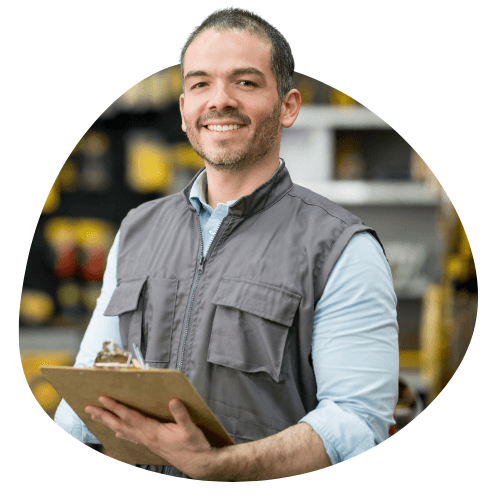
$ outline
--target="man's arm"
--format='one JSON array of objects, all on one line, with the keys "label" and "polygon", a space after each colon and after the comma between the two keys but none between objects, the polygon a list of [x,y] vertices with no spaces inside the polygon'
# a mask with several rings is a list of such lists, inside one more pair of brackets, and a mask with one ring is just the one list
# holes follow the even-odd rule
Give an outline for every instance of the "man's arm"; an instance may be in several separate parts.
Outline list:
[{"label": "man's arm", "polygon": [[398,329],[396,313],[396,300],[389,265],[378,242],[368,233],[361,233],[352,237],[331,273],[322,296],[316,306],[312,342],[312,359],[317,385],[318,406],[300,420],[312,426],[322,439],[332,464],[347,460],[373,447],[388,437],[388,428],[393,422],[394,409],[397,401],[399,368]]},{"label": "man's arm", "polygon": [[[117,281],[116,274],[119,239],[119,231],[108,255],[107,264],[103,279],[103,286],[90,322],[84,336],[74,366],[79,367],[87,367],[92,365],[96,355],[102,348],[104,341],[113,341],[121,347],[121,341],[118,317],[107,317],[103,315],[116,286]],[[55,414],[54,421],[67,432],[80,441],[87,443],[99,444],[98,440],[88,429],[68,404],[62,400]]]},{"label": "man's arm", "polygon": [[324,468],[332,465],[324,447],[322,440],[309,424],[302,422],[266,438],[259,440],[216,450],[215,459],[208,468],[208,474],[203,479],[225,481],[262,480],[279,478],[302,474]]},{"label": "man's arm", "polygon": [[211,446],[200,429],[193,423],[185,406],[177,399],[170,400],[169,408],[176,423],[160,423],[124,406],[109,398],[103,397],[98,399],[107,410],[92,406],[87,406],[86,411],[92,415],[92,419],[109,427],[116,433],[116,437],[144,445],[193,479],[224,481],[244,481],[280,478],[309,472],[326,467],[331,464],[320,437],[307,423],[300,423],[269,437],[253,442],[217,448]]}]

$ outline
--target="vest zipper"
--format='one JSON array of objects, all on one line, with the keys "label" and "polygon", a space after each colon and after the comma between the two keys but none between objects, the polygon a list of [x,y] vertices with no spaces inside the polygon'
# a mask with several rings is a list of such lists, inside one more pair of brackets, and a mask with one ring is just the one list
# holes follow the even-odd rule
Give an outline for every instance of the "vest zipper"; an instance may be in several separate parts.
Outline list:
[{"label": "vest zipper", "polygon": [[201,225],[198,214],[197,220],[200,238],[200,258],[197,264],[196,276],[190,292],[188,307],[184,323],[184,325],[177,362],[177,369],[182,371],[184,360],[184,353],[188,336],[191,317],[194,305],[194,301],[203,270],[205,261],[203,247],[203,239]]},{"label": "vest zipper", "polygon": [[[187,342],[189,331],[191,317],[193,310],[197,289],[203,273],[206,260],[208,260],[204,257],[203,238],[199,214],[197,219],[200,237],[200,254],[201,256],[197,264],[196,276],[190,292],[188,307],[184,323],[184,326],[178,355],[176,368],[182,372],[184,359],[184,354]],[[207,254],[207,258],[210,252],[213,248],[214,241],[225,218],[221,220],[218,226],[213,239],[211,240]],[[171,473],[172,466],[164,466],[163,474],[170,475]]]},{"label": "vest zipper", "polygon": [[[196,276],[192,286],[189,298],[188,307],[185,318],[184,323],[176,366],[178,370],[182,371],[184,359],[184,353],[187,341],[191,316],[194,304],[194,300],[203,269],[205,260],[203,254],[203,239],[200,220],[199,221],[199,214],[197,218],[200,238],[200,246],[199,253],[200,257],[197,266]],[[163,466],[163,474],[167,475],[171,475],[172,466]]]},{"label": "vest zipper", "polygon": [[191,316],[193,311],[194,301],[203,270],[205,260],[203,255],[198,264],[197,268],[196,277],[192,289],[190,296],[189,304],[182,336],[178,359],[177,362],[177,369],[182,371],[183,367],[184,359],[184,354],[188,336],[190,324]]},{"label": "vest zipper", "polygon": [[190,295],[188,308],[184,324],[184,327],[177,362],[177,369],[182,371],[184,360],[184,354],[188,336],[191,317],[193,310],[197,289],[203,273],[206,261],[213,248],[214,241],[217,237],[220,228],[226,217],[221,220],[218,225],[214,236],[210,242],[207,253],[207,257],[204,257],[203,238],[200,220],[198,214],[198,226],[200,237],[200,253],[201,257],[197,265],[197,270],[195,280],[192,287]]}]

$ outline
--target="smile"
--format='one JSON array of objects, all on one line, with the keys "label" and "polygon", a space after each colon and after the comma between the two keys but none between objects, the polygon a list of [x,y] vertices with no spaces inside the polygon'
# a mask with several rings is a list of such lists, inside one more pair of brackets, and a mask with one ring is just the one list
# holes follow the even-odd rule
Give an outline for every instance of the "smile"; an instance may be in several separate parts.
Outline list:
[{"label": "smile", "polygon": [[235,130],[242,128],[245,125],[239,124],[219,125],[215,125],[209,124],[211,125],[206,125],[206,128],[211,131],[218,132],[223,132]]}]

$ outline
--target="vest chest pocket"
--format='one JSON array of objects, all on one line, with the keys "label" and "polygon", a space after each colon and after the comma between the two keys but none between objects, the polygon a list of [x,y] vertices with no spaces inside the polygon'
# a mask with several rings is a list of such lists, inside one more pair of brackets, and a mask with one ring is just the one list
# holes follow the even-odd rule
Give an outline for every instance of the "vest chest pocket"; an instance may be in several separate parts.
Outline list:
[{"label": "vest chest pocket", "polygon": [[120,281],[117,286],[109,303],[104,315],[109,316],[119,316],[120,326],[120,332],[124,348],[132,352],[132,344],[136,343],[141,347],[146,362],[154,367],[161,368],[167,367],[170,357],[172,334],[172,324],[174,318],[178,279],[167,279],[146,277],[128,278]]},{"label": "vest chest pocket", "polygon": [[250,373],[266,372],[278,383],[281,379],[281,370],[285,345],[289,328],[292,326],[295,314],[301,299],[299,295],[274,286],[243,279],[224,277],[212,301],[216,308],[208,352],[208,362]]}]

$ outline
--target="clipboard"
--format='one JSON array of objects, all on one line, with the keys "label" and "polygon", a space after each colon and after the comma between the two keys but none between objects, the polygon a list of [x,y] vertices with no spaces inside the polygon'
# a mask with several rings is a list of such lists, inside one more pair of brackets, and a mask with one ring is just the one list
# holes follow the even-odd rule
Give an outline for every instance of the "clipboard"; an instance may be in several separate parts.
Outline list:
[{"label": "clipboard", "polygon": [[54,388],[115,459],[131,464],[170,465],[165,459],[157,455],[142,445],[116,438],[114,431],[102,424],[94,421],[84,410],[88,404],[103,408],[97,398],[104,395],[140,412],[145,416],[164,422],[174,422],[167,403],[174,397],[180,399],[187,408],[194,423],[201,428],[211,445],[217,447],[234,444],[234,442],[188,379],[181,371],[173,369],[109,368],[82,368],[51,366],[40,367],[43,374]]}]

